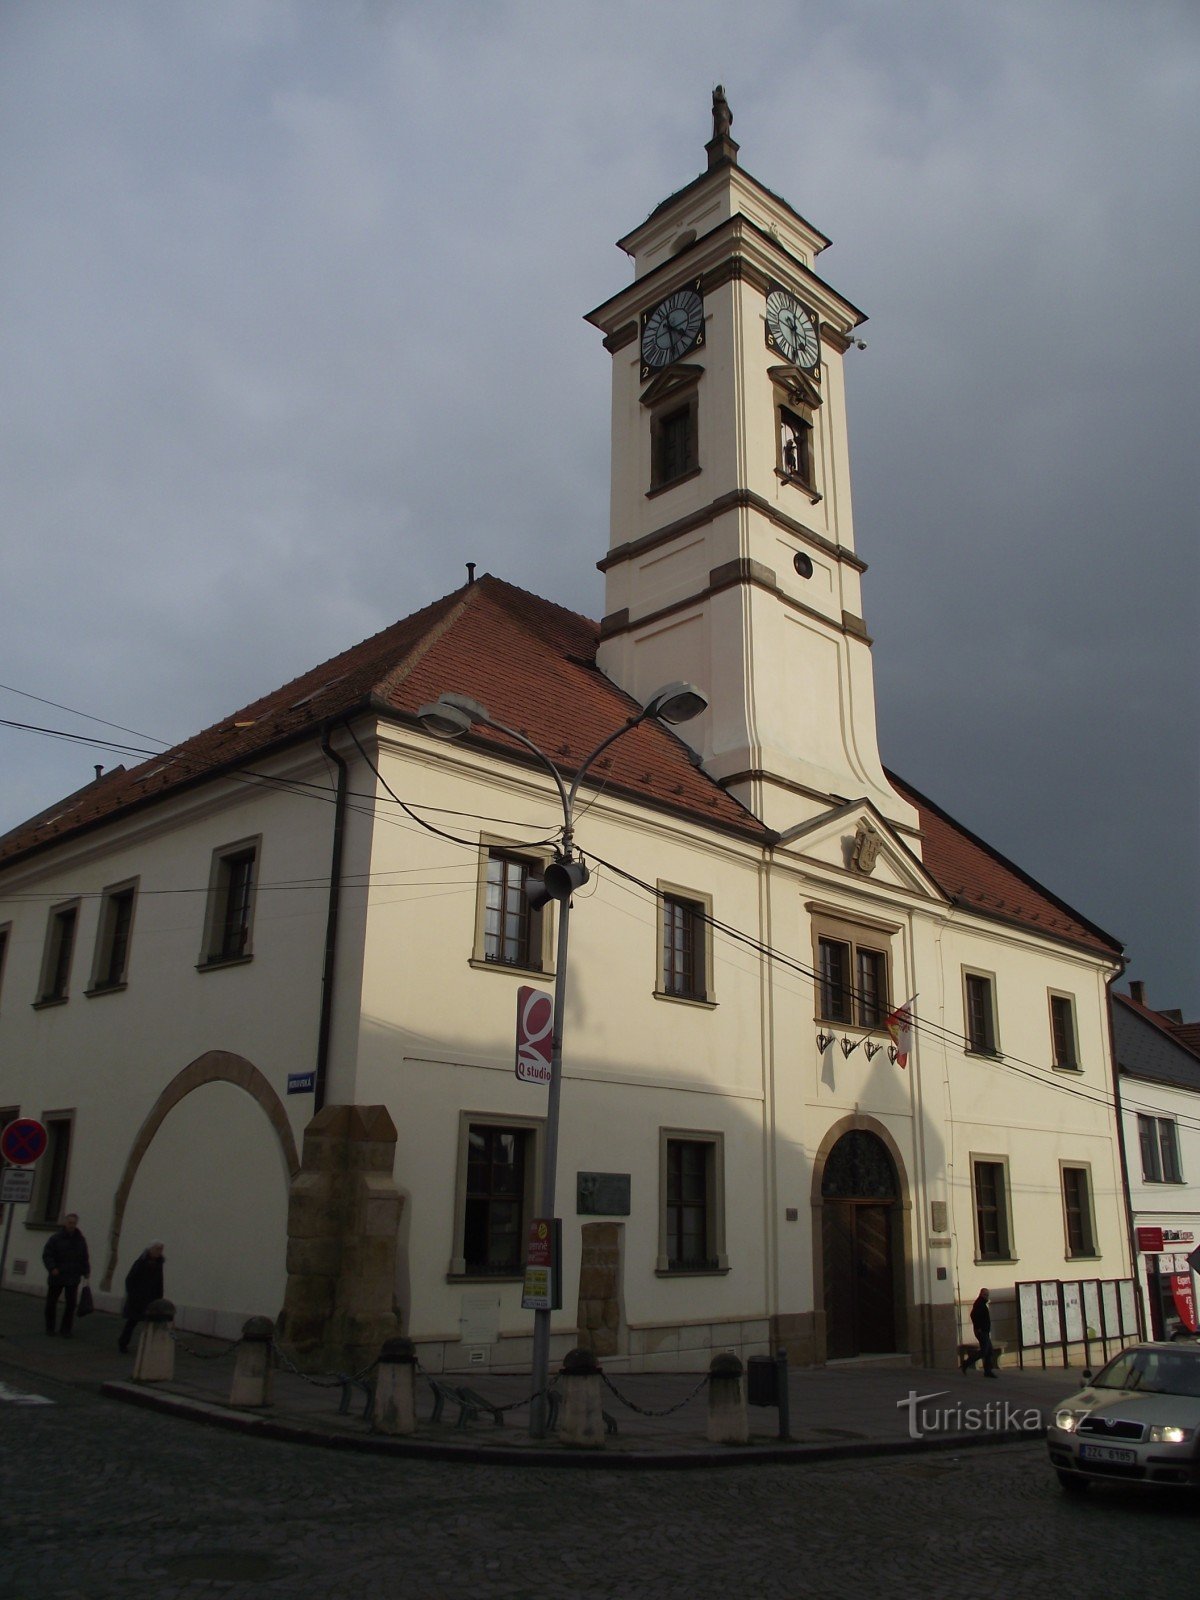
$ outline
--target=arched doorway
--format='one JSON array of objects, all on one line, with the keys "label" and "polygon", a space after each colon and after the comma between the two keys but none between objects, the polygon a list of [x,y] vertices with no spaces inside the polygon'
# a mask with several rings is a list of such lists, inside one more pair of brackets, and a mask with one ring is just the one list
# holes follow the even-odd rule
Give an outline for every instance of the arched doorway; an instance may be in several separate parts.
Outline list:
[{"label": "arched doorway", "polygon": [[821,1182],[823,1272],[827,1359],[894,1352],[897,1347],[897,1266],[902,1253],[898,1237],[900,1188],[894,1161],[882,1139],[865,1129],[852,1129],[839,1138],[826,1159]]}]

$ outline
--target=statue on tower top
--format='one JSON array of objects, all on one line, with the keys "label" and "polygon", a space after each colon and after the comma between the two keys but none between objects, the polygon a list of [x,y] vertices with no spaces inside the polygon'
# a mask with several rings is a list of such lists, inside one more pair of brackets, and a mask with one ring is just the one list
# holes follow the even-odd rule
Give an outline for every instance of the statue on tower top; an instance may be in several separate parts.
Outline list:
[{"label": "statue on tower top", "polygon": [[712,94],[713,137],[706,146],[709,170],[725,163],[736,164],[738,146],[731,136],[733,117],[722,85],[716,85]]},{"label": "statue on tower top", "polygon": [[712,93],[713,141],[728,138],[733,122],[733,117],[722,85],[717,85]]}]

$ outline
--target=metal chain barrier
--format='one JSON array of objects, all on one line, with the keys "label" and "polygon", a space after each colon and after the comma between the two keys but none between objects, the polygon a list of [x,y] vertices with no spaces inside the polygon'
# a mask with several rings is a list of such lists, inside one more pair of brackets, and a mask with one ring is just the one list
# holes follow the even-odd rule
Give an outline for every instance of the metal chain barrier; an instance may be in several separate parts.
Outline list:
[{"label": "metal chain barrier", "polygon": [[[557,1386],[561,1374],[555,1373],[543,1389],[534,1392],[527,1396],[504,1405],[488,1405],[488,1415],[505,1414],[531,1404],[542,1396],[550,1393]],[[443,1373],[431,1373],[422,1366],[418,1357],[413,1364],[416,1372],[431,1380],[445,1381],[449,1387],[454,1387],[452,1381]]]},{"label": "metal chain barrier", "polygon": [[188,1355],[198,1360],[209,1360],[220,1359],[232,1353],[243,1342],[240,1338],[236,1340],[224,1342],[224,1348],[217,1350],[201,1350],[187,1344],[184,1339],[173,1327],[169,1326],[167,1330],[173,1342]]},{"label": "metal chain barrier", "polygon": [[310,1374],[302,1372],[287,1355],[283,1348],[273,1340],[272,1348],[276,1365],[305,1382],[316,1387],[327,1388],[342,1387],[349,1383],[361,1383],[378,1366],[378,1358],[373,1359],[356,1374],[337,1373],[333,1374]]},{"label": "metal chain barrier", "polygon": [[652,1418],[660,1418],[670,1416],[684,1407],[709,1383],[709,1374],[705,1373],[691,1392],[676,1404],[664,1409],[656,1410],[640,1406],[628,1399],[619,1392],[606,1373],[601,1370],[600,1375],[605,1385],[621,1404],[637,1414]]}]

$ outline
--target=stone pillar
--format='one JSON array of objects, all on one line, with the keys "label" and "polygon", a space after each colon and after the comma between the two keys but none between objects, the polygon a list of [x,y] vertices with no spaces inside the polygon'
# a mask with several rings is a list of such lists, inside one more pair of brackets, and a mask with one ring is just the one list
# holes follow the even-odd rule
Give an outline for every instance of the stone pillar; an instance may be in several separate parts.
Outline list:
[{"label": "stone pillar", "polygon": [[135,1382],[155,1382],[172,1381],[174,1373],[174,1343],[169,1330],[176,1310],[174,1304],[167,1299],[157,1299],[149,1304],[143,1315],[132,1376]]},{"label": "stone pillar", "polygon": [[575,1448],[600,1449],[604,1448],[604,1426],[602,1408],[600,1368],[591,1352],[577,1348],[567,1353],[561,1369],[559,1385],[562,1396],[558,1430],[561,1443]]},{"label": "stone pillar", "polygon": [[742,1363],[736,1355],[720,1353],[712,1357],[709,1370],[707,1436],[709,1442],[723,1444],[744,1444],[749,1442],[749,1434],[746,1389]]},{"label": "stone pillar", "polygon": [[380,1352],[372,1406],[372,1430],[379,1433],[397,1435],[410,1435],[415,1432],[416,1420],[415,1379],[417,1358],[414,1344],[409,1338],[398,1337],[387,1341]]},{"label": "stone pillar", "polygon": [[392,1177],[397,1133],[384,1106],[326,1106],[305,1129],[301,1169],[291,1185],[288,1216],[287,1286],[277,1334],[297,1367],[304,1371],[358,1370],[365,1366],[384,1342],[398,1332],[394,1295],[397,1236],[403,1200]]},{"label": "stone pillar", "polygon": [[274,1325],[270,1318],[258,1316],[247,1320],[243,1326],[241,1342],[237,1348],[229,1401],[230,1406],[240,1408],[264,1407],[271,1403],[273,1382],[272,1355],[272,1343],[274,1336]]},{"label": "stone pillar", "polygon": [[578,1347],[593,1352],[597,1358],[621,1354],[626,1346],[621,1300],[622,1280],[622,1225],[617,1223],[584,1223],[581,1230],[581,1258],[577,1318]]}]

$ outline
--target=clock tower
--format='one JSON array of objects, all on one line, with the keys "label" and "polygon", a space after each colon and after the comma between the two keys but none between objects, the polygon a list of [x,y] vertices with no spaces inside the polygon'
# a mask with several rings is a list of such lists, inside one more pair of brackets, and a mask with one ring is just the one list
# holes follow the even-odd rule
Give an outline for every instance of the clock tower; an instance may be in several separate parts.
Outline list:
[{"label": "clock tower", "polygon": [[599,664],[608,676],[640,700],[665,680],[691,679],[710,697],[709,711],[683,732],[709,772],[769,826],[784,833],[847,801],[866,799],[894,826],[915,834],[916,812],[894,792],[882,771],[877,747],[871,645],[861,606],[862,563],[854,550],[842,361],[863,315],[820,277],[812,264],[830,241],[740,166],[727,101],[716,89],[707,169],[618,242],[634,262],[634,283],[588,314],[613,358],[611,525]]}]

